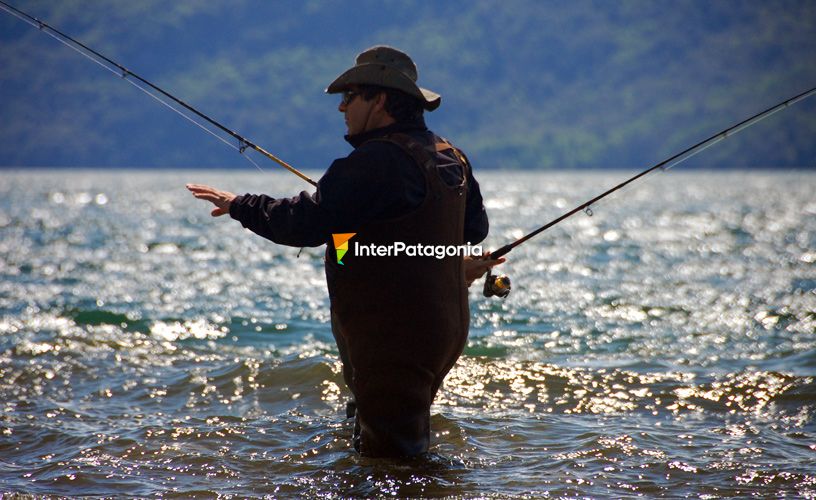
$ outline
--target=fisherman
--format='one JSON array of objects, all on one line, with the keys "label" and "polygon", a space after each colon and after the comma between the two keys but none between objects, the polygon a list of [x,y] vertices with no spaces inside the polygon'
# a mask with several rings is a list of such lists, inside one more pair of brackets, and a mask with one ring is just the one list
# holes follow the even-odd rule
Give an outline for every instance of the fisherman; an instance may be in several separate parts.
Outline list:
[{"label": "fisherman", "polygon": [[[354,246],[405,244],[453,247],[479,244],[488,234],[488,220],[478,184],[464,153],[426,128],[423,112],[436,110],[442,97],[417,85],[417,67],[407,54],[387,46],[375,46],[357,55],[355,65],[336,78],[325,91],[330,94],[343,94],[338,110],[345,115],[348,142],[355,148],[349,156],[335,160],[319,181],[315,193],[277,199],[264,195],[238,195],[201,185],[187,185],[195,197],[214,203],[213,217],[228,214],[254,232],[279,244],[297,247],[326,245],[325,266],[331,309],[331,325],[343,365],[343,376],[354,397],[355,415],[354,447],[365,457],[409,457],[428,452],[430,437],[430,406],[444,378],[465,347],[469,323],[467,286],[503,259],[471,258],[448,254],[443,258],[402,254],[394,256],[355,255]],[[333,235],[338,235],[337,244],[353,242],[347,254],[332,251]]]}]

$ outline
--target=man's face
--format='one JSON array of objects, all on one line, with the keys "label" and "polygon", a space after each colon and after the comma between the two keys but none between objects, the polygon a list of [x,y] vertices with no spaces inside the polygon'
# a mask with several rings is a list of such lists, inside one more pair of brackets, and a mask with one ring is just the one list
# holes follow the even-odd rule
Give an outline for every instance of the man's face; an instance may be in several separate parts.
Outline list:
[{"label": "man's face", "polygon": [[358,88],[354,87],[344,92],[343,97],[338,109],[345,115],[345,120],[348,135],[356,135],[371,129],[371,115],[376,102],[376,98],[367,102],[358,92]]}]

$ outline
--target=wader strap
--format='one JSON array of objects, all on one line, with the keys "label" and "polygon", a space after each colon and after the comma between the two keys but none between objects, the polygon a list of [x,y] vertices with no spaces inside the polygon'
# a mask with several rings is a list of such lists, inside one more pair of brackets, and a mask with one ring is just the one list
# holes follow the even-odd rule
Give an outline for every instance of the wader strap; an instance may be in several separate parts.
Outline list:
[{"label": "wader strap", "polygon": [[430,152],[420,143],[408,135],[400,133],[394,133],[376,140],[381,140],[393,143],[397,145],[407,153],[418,164],[429,170],[431,170],[437,165]]},{"label": "wader strap", "polygon": [[440,141],[426,148],[419,142],[407,134],[399,133],[395,133],[374,140],[379,140],[393,143],[397,145],[413,158],[415,162],[426,169],[431,170],[436,167],[436,163],[430,151],[441,152],[449,150],[453,151],[462,168],[462,183],[467,177],[467,172],[470,167],[468,162],[460,150],[449,143],[446,139],[439,137]]},{"label": "wader strap", "polygon": [[445,151],[449,149],[452,149],[457,158],[463,167],[470,168],[469,162],[465,157],[463,153],[444,138],[439,137],[440,141],[436,143],[436,151],[439,152]]}]

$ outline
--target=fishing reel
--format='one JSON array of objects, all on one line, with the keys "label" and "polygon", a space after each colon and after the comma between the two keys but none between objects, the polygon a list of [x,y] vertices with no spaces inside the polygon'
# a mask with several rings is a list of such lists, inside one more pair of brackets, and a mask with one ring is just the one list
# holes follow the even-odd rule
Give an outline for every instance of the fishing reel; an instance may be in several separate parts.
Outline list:
[{"label": "fishing reel", "polygon": [[507,297],[511,290],[511,282],[509,277],[505,275],[495,275],[488,271],[485,277],[485,280],[483,288],[483,296],[488,297],[497,296],[503,299]]}]

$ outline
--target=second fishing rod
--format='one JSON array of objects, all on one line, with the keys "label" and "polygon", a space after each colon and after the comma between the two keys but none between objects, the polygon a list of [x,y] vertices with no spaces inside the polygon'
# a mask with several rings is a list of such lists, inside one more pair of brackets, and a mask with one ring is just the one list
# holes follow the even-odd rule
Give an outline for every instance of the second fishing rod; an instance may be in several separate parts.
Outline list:
[{"label": "second fishing rod", "polygon": [[[685,161],[706,149],[790,106],[816,93],[816,86],[755,114],[723,130],[644,170],[602,193],[584,202],[567,212],[516,240],[501,247],[490,254],[489,259],[497,259],[507,254],[515,248],[548,229],[581,211],[585,211],[588,215],[592,214],[590,207],[610,195],[639,179],[655,171],[665,171]],[[503,298],[507,297],[511,290],[511,279],[505,275],[497,276],[488,271],[484,279],[483,294],[488,297],[495,296]]]}]

